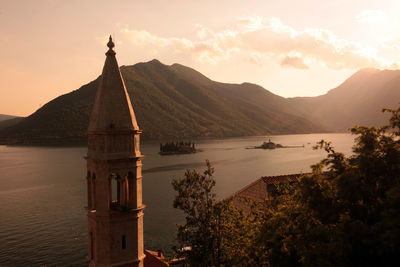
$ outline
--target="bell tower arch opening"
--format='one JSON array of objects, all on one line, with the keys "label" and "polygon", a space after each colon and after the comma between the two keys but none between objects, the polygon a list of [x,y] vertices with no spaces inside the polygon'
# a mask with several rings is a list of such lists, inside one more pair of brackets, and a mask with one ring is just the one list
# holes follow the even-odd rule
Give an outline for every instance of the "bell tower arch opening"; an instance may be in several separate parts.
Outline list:
[{"label": "bell tower arch opening", "polygon": [[120,191],[121,193],[120,183],[121,179],[119,175],[114,173],[112,173],[109,178],[111,186],[111,195],[110,200],[111,198],[111,204],[114,206],[119,206],[120,204]]}]

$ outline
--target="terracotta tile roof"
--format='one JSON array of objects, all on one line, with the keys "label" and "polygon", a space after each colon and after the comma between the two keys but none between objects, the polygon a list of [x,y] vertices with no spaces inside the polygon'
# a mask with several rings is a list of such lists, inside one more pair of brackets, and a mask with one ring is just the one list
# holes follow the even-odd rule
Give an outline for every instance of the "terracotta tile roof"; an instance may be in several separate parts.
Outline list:
[{"label": "terracotta tile roof", "polygon": [[248,204],[247,200],[251,200],[263,203],[267,199],[268,199],[271,192],[270,190],[275,190],[271,188],[270,189],[269,185],[273,185],[281,183],[288,181],[294,181],[298,178],[304,175],[306,175],[302,173],[292,174],[273,176],[268,176],[262,177],[251,183],[232,195],[231,199],[232,199],[234,205],[238,208],[244,210],[248,210]]},{"label": "terracotta tile roof", "polygon": [[251,183],[238,191],[231,196],[233,197],[238,196],[242,194],[251,188],[257,185],[258,183],[260,187],[263,184],[275,184],[284,182],[288,180],[294,180],[306,174],[300,173],[297,174],[292,174],[273,176],[264,176]]},{"label": "terracotta tile roof", "polygon": [[144,262],[144,267],[163,267],[170,266],[167,262],[163,261],[165,260],[163,253],[160,251],[154,251],[146,250],[144,251],[146,256]]}]

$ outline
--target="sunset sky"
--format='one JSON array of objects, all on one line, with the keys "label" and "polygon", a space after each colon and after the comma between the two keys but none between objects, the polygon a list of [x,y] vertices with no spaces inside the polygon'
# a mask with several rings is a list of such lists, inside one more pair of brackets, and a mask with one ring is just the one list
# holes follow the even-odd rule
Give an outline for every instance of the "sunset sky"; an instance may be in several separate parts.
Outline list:
[{"label": "sunset sky", "polygon": [[358,69],[366,67],[397,69],[400,64],[400,1],[396,0],[295,0],[142,0],[0,0],[0,41],[1,45],[0,84],[0,113],[27,116],[55,97],[76,89],[100,75],[105,57],[107,36],[112,33],[116,44],[117,57],[120,65],[131,65],[156,58],[165,64],[179,63],[194,68],[216,81],[240,83],[245,82],[257,83],[276,94],[286,97],[320,95],[337,86]]}]

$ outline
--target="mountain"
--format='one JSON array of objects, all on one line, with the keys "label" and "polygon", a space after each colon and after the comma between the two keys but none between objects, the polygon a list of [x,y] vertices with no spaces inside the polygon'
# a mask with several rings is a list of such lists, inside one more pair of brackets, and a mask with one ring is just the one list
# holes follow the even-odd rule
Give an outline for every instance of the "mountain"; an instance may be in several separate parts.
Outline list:
[{"label": "mountain", "polygon": [[[121,70],[140,126],[143,131],[142,139],[164,140],[257,135],[327,132],[344,132],[353,125],[382,125],[387,123],[388,115],[380,112],[384,108],[397,108],[400,100],[400,71],[388,70],[364,69],[357,72],[340,85],[324,95],[313,97],[284,98],[274,94],[255,84],[248,83],[230,84],[213,81],[195,70],[179,64],[165,65],[156,60],[136,64],[132,66],[122,66]],[[97,87],[100,77],[76,90],[52,100],[27,118],[18,118],[0,122],[0,144],[65,144],[85,142],[85,134]]]},{"label": "mountain", "polygon": [[10,127],[15,125],[24,119],[23,117],[15,117],[17,118],[8,119],[1,121],[0,122],[0,130],[5,128]]},{"label": "mountain", "polygon": [[0,114],[0,122],[3,121],[11,119],[18,118],[18,116],[8,115],[4,114]]},{"label": "mountain", "polygon": [[10,115],[0,114],[0,130],[4,128],[6,128],[15,125],[23,119],[23,117],[21,117]]},{"label": "mountain", "polygon": [[309,119],[320,124],[331,131],[338,131],[343,132],[354,125],[361,125],[370,126],[387,124],[389,114],[380,112],[384,108],[397,108],[400,101],[400,70],[394,70],[362,69],[353,75],[338,87],[330,90],[327,94],[315,97],[302,97],[289,99],[293,104],[306,113]]},{"label": "mountain", "polygon": [[[132,101],[139,125],[143,131],[142,139],[166,139],[240,136],[253,135],[307,133],[324,131],[323,127],[307,119],[303,111],[294,106],[290,100],[276,95],[257,85],[248,83],[238,84],[219,83],[209,79],[197,71],[179,64],[165,65],[156,60],[144,63],[139,63],[132,66],[122,66],[121,71],[125,81],[127,89]],[[46,144],[77,143],[84,142],[89,116],[93,103],[96,90],[100,77],[76,90],[52,100],[28,117],[23,119],[15,125],[0,130],[0,143],[13,144]]]}]

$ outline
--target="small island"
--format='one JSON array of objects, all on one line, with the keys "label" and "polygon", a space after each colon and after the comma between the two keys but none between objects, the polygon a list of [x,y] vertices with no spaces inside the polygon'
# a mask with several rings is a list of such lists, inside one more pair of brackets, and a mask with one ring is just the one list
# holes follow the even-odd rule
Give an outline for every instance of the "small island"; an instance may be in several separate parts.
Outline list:
[{"label": "small island", "polygon": [[263,142],[261,146],[255,146],[254,149],[268,149],[285,148],[293,148],[304,147],[304,145],[298,146],[284,146],[280,144],[277,144],[273,142],[272,143],[270,139],[269,140],[268,142]]},{"label": "small island", "polygon": [[168,142],[164,144],[160,143],[160,150],[159,154],[162,155],[168,155],[183,154],[187,154],[196,153],[195,143],[190,141],[188,142],[181,141],[179,142]]}]

